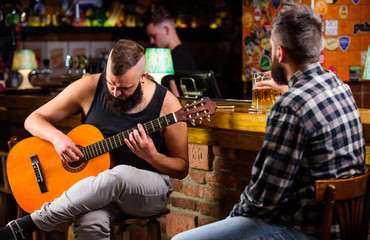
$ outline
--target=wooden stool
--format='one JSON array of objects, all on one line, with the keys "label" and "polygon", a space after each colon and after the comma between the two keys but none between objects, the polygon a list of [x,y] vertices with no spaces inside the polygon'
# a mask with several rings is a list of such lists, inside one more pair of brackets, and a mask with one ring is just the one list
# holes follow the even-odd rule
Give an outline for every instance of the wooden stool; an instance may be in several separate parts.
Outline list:
[{"label": "wooden stool", "polygon": [[147,233],[147,239],[150,240],[161,240],[161,237],[160,224],[157,219],[162,216],[167,214],[171,211],[169,209],[165,208],[162,212],[156,215],[145,217],[141,217],[125,216],[121,218],[119,217],[118,219],[114,220],[112,224],[111,225],[111,229],[112,239],[115,240],[129,240],[130,238],[130,234],[128,230],[129,226],[133,224],[141,224],[146,221]]},{"label": "wooden stool", "polygon": [[[145,217],[136,217],[128,215],[123,216],[118,218],[112,222],[111,227],[111,240],[130,240],[130,234],[128,228],[133,224],[138,224],[142,225],[145,224],[147,228],[147,240],[161,240],[160,224],[157,219],[162,216],[167,214],[171,211],[165,207],[162,212],[156,215]],[[66,235],[68,240],[74,240],[73,225],[71,224]]]}]

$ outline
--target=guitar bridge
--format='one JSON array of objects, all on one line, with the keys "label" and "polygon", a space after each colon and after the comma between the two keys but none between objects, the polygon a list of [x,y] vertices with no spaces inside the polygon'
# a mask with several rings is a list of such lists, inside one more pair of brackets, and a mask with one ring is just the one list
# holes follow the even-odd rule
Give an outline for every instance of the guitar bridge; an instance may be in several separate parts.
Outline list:
[{"label": "guitar bridge", "polygon": [[46,188],[46,183],[45,183],[41,168],[39,160],[37,156],[38,155],[34,155],[32,156],[31,157],[32,165],[34,170],[37,181],[40,189],[41,193],[44,193],[48,191],[47,186]]}]

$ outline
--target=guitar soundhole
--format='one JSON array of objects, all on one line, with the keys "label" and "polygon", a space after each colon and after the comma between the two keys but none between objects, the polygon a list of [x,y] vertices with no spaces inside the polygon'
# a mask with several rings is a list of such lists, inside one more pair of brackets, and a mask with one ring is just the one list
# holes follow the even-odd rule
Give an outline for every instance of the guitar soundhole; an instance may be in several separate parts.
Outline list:
[{"label": "guitar soundhole", "polygon": [[[72,173],[77,173],[82,171],[87,165],[88,161],[85,160],[85,158],[83,158],[78,161],[72,162],[66,162],[62,161],[62,164],[65,170]],[[81,149],[83,147],[79,146],[77,146]]]},{"label": "guitar soundhole", "polygon": [[70,162],[66,162],[62,161],[62,164],[65,170],[69,171],[67,172],[76,173],[82,171],[87,165],[88,162],[87,161],[79,160],[80,161]]}]

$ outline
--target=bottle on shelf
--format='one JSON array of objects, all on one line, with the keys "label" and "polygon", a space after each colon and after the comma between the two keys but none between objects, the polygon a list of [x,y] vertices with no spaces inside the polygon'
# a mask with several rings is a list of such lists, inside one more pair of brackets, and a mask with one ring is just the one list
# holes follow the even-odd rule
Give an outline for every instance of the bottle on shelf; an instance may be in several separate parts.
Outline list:
[{"label": "bottle on shelf", "polygon": [[30,11],[28,21],[28,26],[36,27],[45,26],[46,21],[45,10],[45,5],[44,0],[33,0],[30,7]]}]

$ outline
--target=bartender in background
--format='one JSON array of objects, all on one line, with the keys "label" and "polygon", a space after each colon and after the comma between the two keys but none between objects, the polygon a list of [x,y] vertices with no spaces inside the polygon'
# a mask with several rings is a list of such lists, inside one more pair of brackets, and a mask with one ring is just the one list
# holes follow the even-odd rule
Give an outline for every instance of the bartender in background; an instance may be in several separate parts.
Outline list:
[{"label": "bartender in background", "polygon": [[[170,48],[172,57],[175,71],[181,70],[192,71],[196,69],[195,63],[193,57],[185,46],[180,40],[175,27],[175,16],[169,11],[163,8],[158,8],[151,14],[148,21],[146,25],[146,32],[150,39],[150,44],[152,44],[159,48]],[[178,98],[179,94],[175,84],[174,80],[167,80],[161,84],[168,87]]]}]

